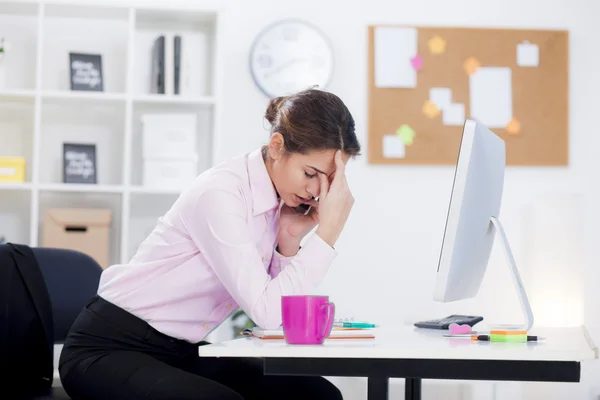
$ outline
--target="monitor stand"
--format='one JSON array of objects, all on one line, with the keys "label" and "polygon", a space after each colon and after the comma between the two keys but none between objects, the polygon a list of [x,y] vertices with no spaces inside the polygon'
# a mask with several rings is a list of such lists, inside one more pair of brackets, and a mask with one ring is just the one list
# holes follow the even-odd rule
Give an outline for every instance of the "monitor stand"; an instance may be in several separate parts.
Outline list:
[{"label": "monitor stand", "polygon": [[511,271],[511,276],[517,292],[525,321],[525,325],[495,325],[490,328],[495,329],[523,330],[528,331],[532,328],[534,319],[532,310],[517,267],[504,230],[499,220],[495,217],[491,217],[490,219],[495,229],[499,233],[506,260],[510,267]]}]

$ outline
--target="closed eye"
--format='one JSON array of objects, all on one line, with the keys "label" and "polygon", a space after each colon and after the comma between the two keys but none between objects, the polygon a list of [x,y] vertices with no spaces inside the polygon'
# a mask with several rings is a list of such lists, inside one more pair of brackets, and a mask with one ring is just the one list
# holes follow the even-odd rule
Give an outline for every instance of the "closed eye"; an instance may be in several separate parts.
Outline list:
[{"label": "closed eye", "polygon": [[306,172],[305,171],[305,176],[309,178],[313,178],[317,175],[315,174],[312,175]]}]

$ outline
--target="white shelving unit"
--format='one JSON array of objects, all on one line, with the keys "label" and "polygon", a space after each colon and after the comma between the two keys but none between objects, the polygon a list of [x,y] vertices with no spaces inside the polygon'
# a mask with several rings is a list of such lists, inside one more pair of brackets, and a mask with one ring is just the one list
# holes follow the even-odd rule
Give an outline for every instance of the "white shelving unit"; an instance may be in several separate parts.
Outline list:
[{"label": "white shelving unit", "polygon": [[[166,8],[123,1],[110,3],[55,1],[0,0],[0,35],[13,44],[2,65],[6,72],[6,85],[0,88],[0,156],[21,156],[26,158],[26,183],[0,183],[0,238],[36,246],[40,244],[44,212],[52,207],[110,208],[113,216],[110,232],[110,263],[126,262],[160,217],[180,194],[177,190],[147,188],[142,186],[141,115],[149,112],[172,113],[191,112],[197,114],[198,174],[213,165],[212,154],[218,129],[220,9],[173,3]],[[150,94],[151,46],[159,34],[181,34],[193,74],[189,85],[192,89],[181,95]],[[96,144],[98,184],[92,185],[62,183],[62,144],[66,141]],[[102,54],[104,92],[70,91],[69,51]]]}]

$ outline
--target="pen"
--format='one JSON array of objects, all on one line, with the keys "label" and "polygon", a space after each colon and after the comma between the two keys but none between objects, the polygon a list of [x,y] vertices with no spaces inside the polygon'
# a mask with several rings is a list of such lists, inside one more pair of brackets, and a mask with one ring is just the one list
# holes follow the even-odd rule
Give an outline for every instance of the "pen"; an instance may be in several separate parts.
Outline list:
[{"label": "pen", "polygon": [[505,342],[515,342],[536,341],[543,340],[544,338],[534,335],[500,335],[473,335],[470,339],[480,341]]},{"label": "pen", "polygon": [[376,324],[357,322],[337,322],[333,325],[337,327],[350,328],[374,328],[378,326]]}]

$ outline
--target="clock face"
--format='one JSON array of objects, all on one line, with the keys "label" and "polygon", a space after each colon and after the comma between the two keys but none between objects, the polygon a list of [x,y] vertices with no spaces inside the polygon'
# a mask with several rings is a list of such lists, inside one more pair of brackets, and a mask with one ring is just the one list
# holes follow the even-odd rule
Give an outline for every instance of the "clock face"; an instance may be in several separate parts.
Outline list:
[{"label": "clock face", "polygon": [[294,93],[318,84],[320,89],[324,89],[330,78],[333,66],[333,56],[331,47],[322,33],[315,27],[305,22],[292,20],[279,22],[268,27],[259,34],[254,43],[250,56],[250,66],[253,77],[258,87],[269,97],[274,97]]}]

